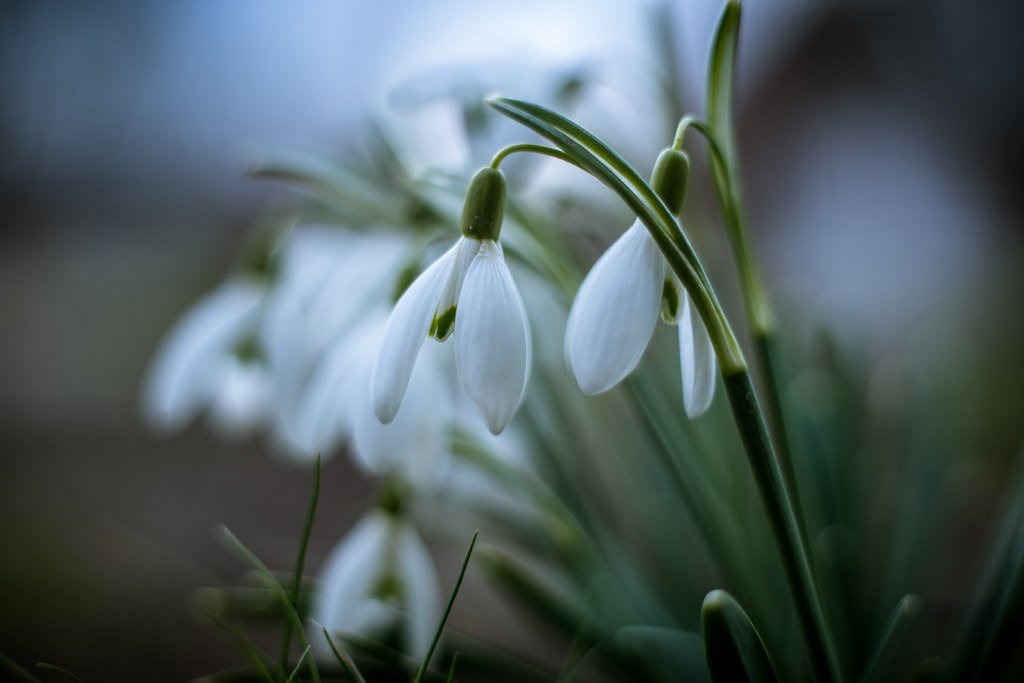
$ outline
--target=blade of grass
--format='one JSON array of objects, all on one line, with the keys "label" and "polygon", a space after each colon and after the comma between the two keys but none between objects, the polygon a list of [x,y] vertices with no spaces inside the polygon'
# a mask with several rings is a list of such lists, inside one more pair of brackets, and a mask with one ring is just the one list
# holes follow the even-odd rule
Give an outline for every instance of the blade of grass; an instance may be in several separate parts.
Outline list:
[{"label": "blade of grass", "polygon": [[[248,637],[243,629],[233,624],[222,616],[215,606],[204,601],[200,603],[199,608],[208,619],[238,644],[262,678],[271,683],[278,680],[284,674],[276,669],[277,665],[271,657],[256,646]],[[276,668],[273,673],[266,667],[268,666]]]},{"label": "blade of grass", "polygon": [[912,594],[905,596],[900,600],[889,619],[884,632],[869,662],[861,679],[861,683],[872,683],[876,681],[893,680],[893,673],[890,669],[896,653],[905,642],[910,625],[920,612],[922,602],[919,596]]},{"label": "blade of grass", "polygon": [[[302,626],[300,618],[293,605],[287,592],[277,578],[255,554],[249,549],[226,527],[221,527],[222,538],[229,548],[237,553],[252,566],[257,569],[287,607],[288,613],[299,639],[300,645],[304,648],[309,645]],[[314,659],[309,659],[309,668],[312,679],[316,683],[320,683],[320,677]]]},{"label": "blade of grass", "polygon": [[356,683],[367,683],[358,669],[348,652],[343,648],[339,650],[326,627],[321,625],[323,633],[332,652],[341,666]]},{"label": "blade of grass", "polygon": [[[290,594],[288,598],[291,609],[295,610],[298,603],[303,569],[309,541],[318,503],[321,479],[321,456],[318,452],[314,461],[313,486],[309,506],[305,520],[299,547]],[[292,636],[292,623],[291,619],[285,619],[279,662],[282,670],[287,670],[288,656],[290,652]]]},{"label": "blade of grass", "polygon": [[0,651],[0,664],[11,674],[24,683],[41,683],[43,682],[12,660],[4,653]]},{"label": "blade of grass", "polygon": [[59,674],[68,679],[77,683],[83,683],[81,678],[69,671],[58,666],[44,662],[36,663],[36,668],[47,671],[53,672]]},{"label": "blade of grass", "polygon": [[457,662],[459,653],[456,651],[453,655],[447,678],[445,683],[452,683]]},{"label": "blade of grass", "polygon": [[480,531],[476,530],[473,535],[465,556],[455,585],[444,612],[436,630],[433,639],[414,679],[414,683],[420,683],[425,675],[427,668],[439,641],[445,625],[459,591]]}]

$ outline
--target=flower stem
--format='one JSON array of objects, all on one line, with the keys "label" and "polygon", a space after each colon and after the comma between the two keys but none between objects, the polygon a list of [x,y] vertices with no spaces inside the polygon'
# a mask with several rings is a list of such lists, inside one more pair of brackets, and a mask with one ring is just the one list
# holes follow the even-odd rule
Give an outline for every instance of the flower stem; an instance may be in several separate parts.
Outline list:
[{"label": "flower stem", "polygon": [[723,378],[736,424],[747,453],[748,460],[768,516],[768,522],[780,555],[786,580],[789,586],[800,625],[807,644],[810,663],[815,679],[819,681],[840,681],[841,677],[835,662],[834,649],[829,638],[824,616],[798,518],[771,443],[759,404],[748,371],[732,374],[723,373]]},{"label": "flower stem", "polygon": [[578,166],[578,163],[568,155],[560,150],[542,145],[527,143],[517,143],[505,147],[499,150],[494,156],[490,164],[490,168],[497,170],[504,159],[512,154],[525,152],[538,154],[548,156]]}]

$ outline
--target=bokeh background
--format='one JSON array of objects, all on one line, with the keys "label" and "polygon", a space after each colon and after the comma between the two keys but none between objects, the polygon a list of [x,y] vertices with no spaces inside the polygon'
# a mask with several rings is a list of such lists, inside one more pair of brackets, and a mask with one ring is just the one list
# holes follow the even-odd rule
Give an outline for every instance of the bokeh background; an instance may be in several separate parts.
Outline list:
[{"label": "bokeh background", "polygon": [[[643,78],[660,69],[673,76],[678,107],[698,111],[706,53],[720,5],[714,0],[666,2],[387,2],[34,2],[9,0],[0,5],[0,591],[0,649],[24,664],[52,661],[89,680],[181,680],[240,663],[234,647],[189,610],[189,596],[198,586],[230,583],[242,570],[210,533],[216,524],[226,523],[272,566],[289,567],[309,490],[309,470],[275,457],[259,439],[224,442],[199,423],[176,437],[157,437],[139,420],[139,384],[159,340],[183,309],[223,278],[257,217],[288,194],[286,189],[245,176],[257,145],[286,145],[340,159],[381,121],[412,146],[423,128],[404,127],[394,94],[446,69],[491,62],[505,75],[584,63],[626,101]],[[1024,321],[1021,310],[1024,201],[1024,49],[1019,2],[786,0],[746,6],[741,46],[738,123],[754,239],[784,324],[795,338],[825,326],[861,361],[866,379],[882,398],[895,390],[920,392],[931,404],[935,421],[967,445],[958,483],[963,514],[949,541],[963,546],[968,576],[1021,433]],[[325,465],[323,502],[308,565],[315,567],[372,496],[371,485],[338,456]],[[650,130],[640,111],[636,157],[656,151],[673,130]],[[459,560],[439,546],[441,576],[453,577]],[[528,644],[530,627],[526,621],[504,635]],[[713,255],[723,256],[720,240],[703,237]]]}]

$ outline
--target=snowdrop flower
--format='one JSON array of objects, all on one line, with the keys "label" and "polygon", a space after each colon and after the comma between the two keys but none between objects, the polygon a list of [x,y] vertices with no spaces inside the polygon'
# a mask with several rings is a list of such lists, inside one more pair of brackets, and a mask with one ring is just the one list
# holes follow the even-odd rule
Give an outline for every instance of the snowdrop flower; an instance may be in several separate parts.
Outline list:
[{"label": "snowdrop flower", "polygon": [[313,619],[331,631],[380,638],[398,629],[405,653],[416,659],[422,659],[428,648],[440,617],[440,583],[427,549],[411,524],[397,513],[375,508],[364,517],[329,555],[320,574],[320,589],[314,606]]},{"label": "snowdrop flower", "polygon": [[[566,328],[565,347],[566,358],[582,391],[588,394],[604,392],[617,384],[636,367],[652,336],[660,314],[666,322],[678,324],[684,409],[691,418],[703,414],[710,405],[714,393],[716,360],[709,336],[689,297],[674,274],[669,271],[666,261],[646,227],[638,219],[597,261],[582,283],[570,310]],[[685,186],[685,156],[668,149],[659,159],[651,182],[675,214],[682,207],[682,192]],[[682,183],[677,179],[682,172]]]},{"label": "snowdrop flower", "polygon": [[497,436],[514,416],[525,393],[531,362],[531,335],[522,299],[513,281],[498,240],[505,202],[505,180],[500,171],[487,167],[476,174],[470,184],[462,216],[462,238],[409,286],[397,303],[388,322],[378,353],[371,383],[371,403],[377,418],[385,424],[394,420],[402,402],[422,343],[428,335],[442,341],[456,331],[455,351],[457,372],[464,390],[476,406],[489,430]]},{"label": "snowdrop flower", "polygon": [[271,410],[272,381],[263,361],[256,331],[265,301],[266,285],[262,279],[242,274],[228,280],[189,309],[175,325],[161,345],[145,379],[143,390],[143,413],[147,422],[158,428],[170,431],[183,428],[206,408],[215,427],[228,436],[241,436],[269,418]]}]

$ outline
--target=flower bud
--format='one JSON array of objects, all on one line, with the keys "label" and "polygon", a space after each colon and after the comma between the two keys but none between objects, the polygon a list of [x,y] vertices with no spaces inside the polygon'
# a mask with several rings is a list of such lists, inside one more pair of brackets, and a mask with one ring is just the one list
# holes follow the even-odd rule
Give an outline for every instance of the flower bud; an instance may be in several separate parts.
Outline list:
[{"label": "flower bud", "polygon": [[688,158],[684,152],[673,149],[666,149],[660,154],[651,177],[651,186],[666,205],[673,215],[678,215],[682,209],[688,177],[689,167]]},{"label": "flower bud", "polygon": [[497,240],[500,233],[503,217],[506,193],[506,185],[504,175],[497,169],[486,167],[477,172],[471,180],[464,205],[461,220],[461,228],[463,236],[479,240]]}]

